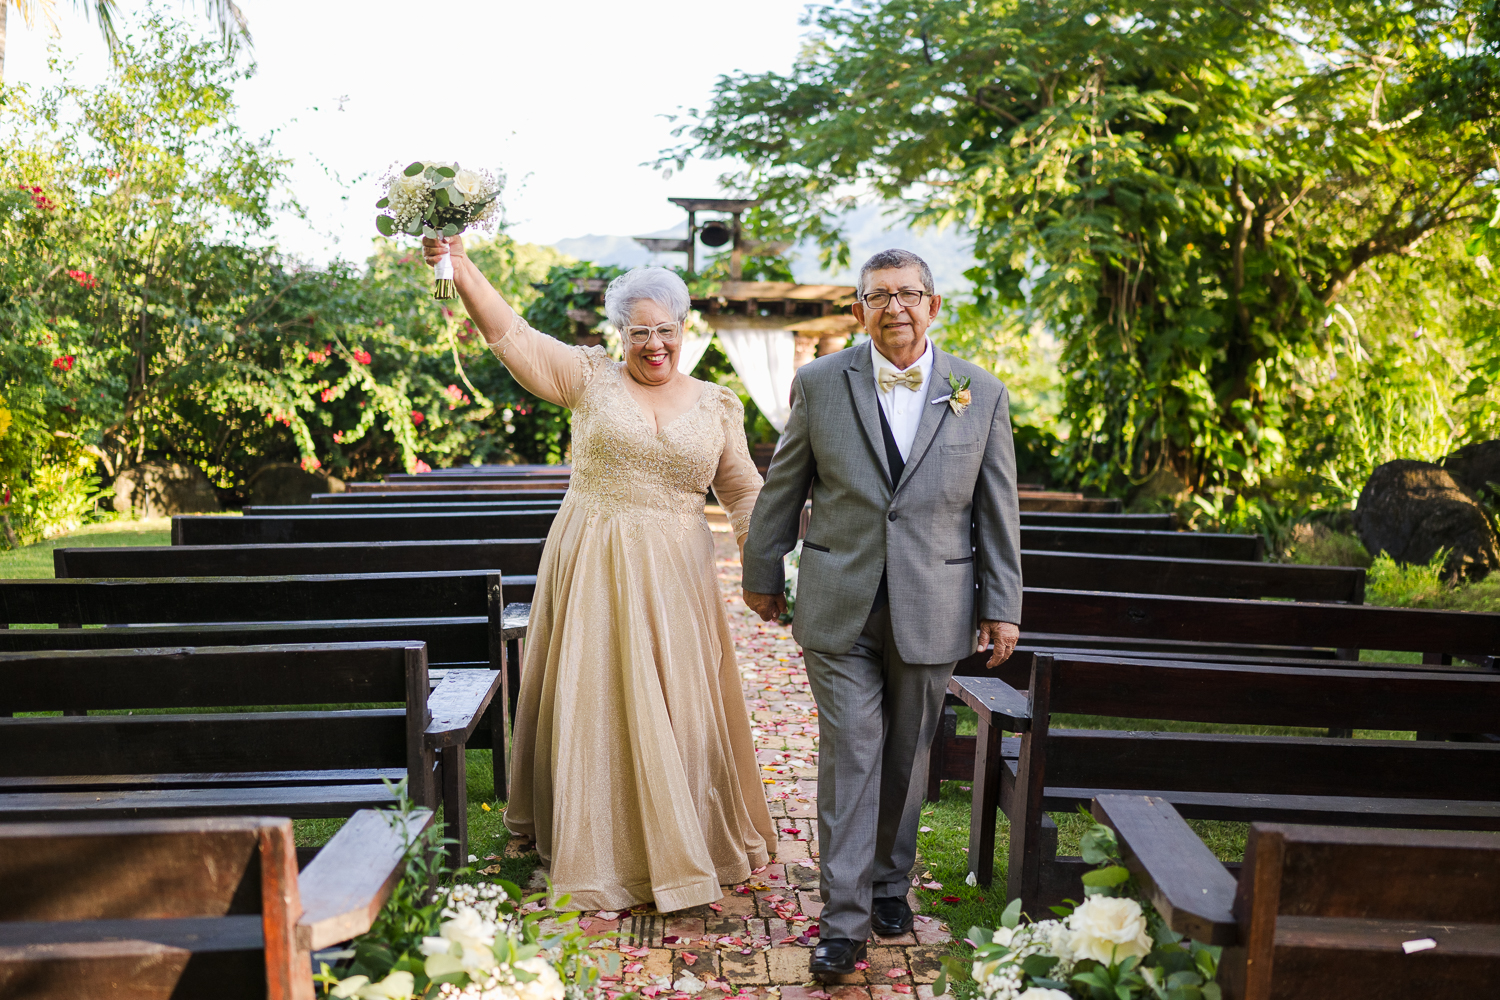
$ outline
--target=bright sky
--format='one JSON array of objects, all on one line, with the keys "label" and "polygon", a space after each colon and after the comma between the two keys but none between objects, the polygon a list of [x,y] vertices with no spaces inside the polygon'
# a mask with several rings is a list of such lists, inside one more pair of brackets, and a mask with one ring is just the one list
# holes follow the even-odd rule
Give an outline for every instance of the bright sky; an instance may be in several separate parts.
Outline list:
[{"label": "bright sky", "polygon": [[[684,214],[664,200],[669,196],[717,196],[723,165],[695,162],[668,180],[648,165],[662,149],[676,144],[665,116],[705,104],[720,73],[789,69],[801,43],[804,0],[649,0],[648,4],[577,0],[567,3],[461,0],[421,5],[384,0],[238,0],[250,21],[258,74],[239,89],[240,123],[253,136],[279,129],[276,146],[293,159],[292,188],[310,213],[309,225],[292,219],[279,224],[276,235],[282,247],[315,260],[337,255],[363,260],[372,236],[378,178],[392,163],[441,158],[506,172],[510,180],[504,200],[515,238],[540,243],[589,234],[642,235],[681,223]],[[61,53],[76,58],[76,83],[105,82],[109,60],[98,30],[60,0]],[[6,83],[47,84],[47,49],[54,41],[43,24],[29,32],[12,8],[5,68]],[[450,43],[454,55],[421,60],[398,53],[402,45],[429,50]],[[368,175],[347,192],[328,178],[327,171],[349,180]],[[182,6],[190,22],[212,28],[190,2]],[[145,5],[124,0],[127,11]]]}]

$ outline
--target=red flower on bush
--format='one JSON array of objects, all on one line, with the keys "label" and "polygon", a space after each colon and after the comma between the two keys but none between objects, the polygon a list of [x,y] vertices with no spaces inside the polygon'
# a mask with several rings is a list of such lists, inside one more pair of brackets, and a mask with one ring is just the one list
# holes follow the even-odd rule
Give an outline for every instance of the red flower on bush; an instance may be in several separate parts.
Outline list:
[{"label": "red flower on bush", "polygon": [[32,198],[35,207],[42,210],[50,210],[56,207],[56,204],[46,197],[41,186],[33,186],[28,189],[23,187],[21,190],[29,194]]},{"label": "red flower on bush", "polygon": [[310,351],[307,355],[308,360],[313,363],[321,363],[325,361],[328,355],[321,351]]},{"label": "red flower on bush", "polygon": [[458,406],[470,403],[471,399],[455,384],[450,384],[444,391],[444,395],[449,399],[449,409],[452,410]]},{"label": "red flower on bush", "polygon": [[432,471],[431,467],[423,460],[418,459],[415,464],[413,470],[416,473],[424,473]]},{"label": "red flower on bush", "polygon": [[361,364],[368,365],[372,362],[372,356],[369,352],[362,350],[356,350],[352,353],[356,361]]},{"label": "red flower on bush", "polygon": [[53,367],[59,369],[64,372],[70,372],[74,366],[76,357],[71,355],[56,358],[52,363]]},{"label": "red flower on bush", "polygon": [[91,290],[95,288],[98,280],[93,275],[88,272],[80,270],[67,270],[67,276],[73,280],[81,287],[87,290]]},{"label": "red flower on bush", "polygon": [[312,458],[304,457],[301,461],[301,468],[305,471],[311,471],[321,468],[321,462],[314,457]]},{"label": "red flower on bush", "polygon": [[420,425],[423,421],[425,419],[424,414],[414,409],[410,414],[414,425]]},{"label": "red flower on bush", "polygon": [[324,389],[320,395],[321,401],[326,403],[333,399],[337,390],[334,388]]}]

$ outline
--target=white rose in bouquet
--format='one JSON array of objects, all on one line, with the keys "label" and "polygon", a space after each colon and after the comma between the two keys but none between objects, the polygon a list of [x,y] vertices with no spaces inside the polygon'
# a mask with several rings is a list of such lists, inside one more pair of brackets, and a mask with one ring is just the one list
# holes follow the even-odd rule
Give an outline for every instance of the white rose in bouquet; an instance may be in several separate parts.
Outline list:
[{"label": "white rose in bouquet", "polygon": [[498,966],[493,953],[494,930],[472,909],[463,908],[454,919],[442,922],[439,937],[424,937],[419,948],[427,958],[425,966],[429,978],[460,971],[473,975],[489,972]]},{"label": "white rose in bouquet", "polygon": [[1060,990],[1033,986],[1019,994],[1016,1000],[1072,1000],[1069,994]]},{"label": "white rose in bouquet", "polygon": [[[435,239],[454,236],[471,228],[491,228],[498,219],[500,184],[485,171],[459,168],[456,163],[417,161],[400,170],[393,170],[385,177],[385,194],[375,205],[381,212],[375,220],[378,231],[389,238],[401,234]],[[456,298],[451,262],[445,256],[435,269],[435,299]]]},{"label": "white rose in bouquet", "polygon": [[536,978],[529,982],[517,982],[515,988],[516,995],[521,1000],[563,1000],[565,990],[561,979],[553,967],[543,957],[538,956],[516,962],[512,967],[533,974]]},{"label": "white rose in bouquet", "polygon": [[1085,900],[1067,920],[1071,933],[1070,944],[1076,958],[1090,958],[1110,966],[1129,956],[1143,957],[1151,951],[1152,944],[1141,907],[1135,900],[1123,897],[1110,897],[1095,895]]}]

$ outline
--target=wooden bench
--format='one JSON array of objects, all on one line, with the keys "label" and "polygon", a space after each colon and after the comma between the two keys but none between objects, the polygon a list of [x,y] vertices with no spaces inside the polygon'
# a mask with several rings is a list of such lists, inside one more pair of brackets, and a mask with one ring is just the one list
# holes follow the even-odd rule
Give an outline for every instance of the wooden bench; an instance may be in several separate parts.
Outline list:
[{"label": "wooden bench", "polygon": [[534,538],[547,536],[557,512],[555,508],[543,510],[514,511],[433,516],[422,514],[351,513],[340,516],[315,515],[248,517],[177,515],[172,518],[172,545],[364,542],[482,538]]},{"label": "wooden bench", "polygon": [[[969,853],[970,869],[982,884],[991,882],[997,808],[1010,818],[1009,894],[1031,910],[1078,894],[1081,860],[1056,858],[1056,831],[1045,813],[1069,810],[1109,791],[1129,791],[1162,796],[1190,817],[1226,820],[1271,820],[1435,829],[1500,830],[1500,744],[1336,739],[1179,732],[1121,732],[1051,728],[1053,713],[1224,724],[1416,731],[1483,731],[1500,718],[1500,674],[1488,670],[1307,669],[1301,665],[1196,663],[1059,651],[1035,653],[1025,693],[998,677],[954,677],[949,688],[978,714]],[[1002,730],[1021,734],[1008,747]]]},{"label": "wooden bench", "polygon": [[533,576],[538,572],[545,538],[429,541],[369,542],[58,548],[53,551],[56,578],[98,577],[247,576],[335,573],[397,573],[487,569],[509,575]]},{"label": "wooden bench", "polygon": [[1363,604],[1366,574],[1363,568],[1311,566],[1244,561],[1021,550],[1023,579],[1028,587],[1055,590],[1096,591],[1257,599],[1261,598]]},{"label": "wooden bench", "polygon": [[1124,862],[1172,930],[1204,943],[1224,947],[1217,978],[1227,1000],[1269,1000],[1294,997],[1321,1000],[1374,1000],[1428,996],[1477,997],[1494,994],[1500,969],[1500,835],[1489,833],[1353,829],[1338,827],[1252,823],[1244,861],[1237,878],[1217,860],[1167,800],[1152,796],[1100,795],[1092,803],[1094,818],[1115,831]]},{"label": "wooden bench", "polygon": [[1165,531],[1174,531],[1177,527],[1176,515],[1168,514],[1077,513],[1072,512],[1030,511],[1022,510],[1019,515],[1021,524],[1035,526],[1078,527]]},{"label": "wooden bench", "polygon": [[1019,508],[1022,512],[1031,511],[1045,511],[1083,513],[1119,513],[1123,511],[1123,501],[1117,498],[1085,498],[1078,494],[1061,493],[1048,491],[1029,491],[1023,490],[1018,493]]},{"label": "wooden bench", "polygon": [[374,493],[422,493],[432,491],[480,491],[484,492],[509,491],[556,491],[566,487],[566,479],[527,479],[495,480],[452,478],[439,480],[417,481],[407,480],[391,482],[366,483],[352,482],[347,485],[346,492],[337,496],[353,497]]},{"label": "wooden bench", "polygon": [[474,502],[371,504],[346,503],[341,505],[321,504],[268,505],[246,506],[242,512],[243,516],[345,516],[358,513],[402,514],[421,513],[427,514],[444,511],[456,513],[501,513],[512,511],[556,510],[560,505],[562,497],[528,500],[505,499]]},{"label": "wooden bench", "polygon": [[432,812],[420,809],[397,826],[375,811],[357,811],[299,875],[291,821],[283,818],[225,817],[0,825],[0,996],[33,1000],[65,1000],[126,995],[145,1000],[209,996],[231,1000],[310,1000],[314,997],[311,954],[367,932],[406,868],[406,849],[432,822]]},{"label": "wooden bench", "polygon": [[435,689],[430,685],[425,647],[418,642],[50,651],[0,654],[0,714],[66,712],[63,716],[0,718],[0,822],[274,813],[298,818],[348,816],[358,809],[394,804],[389,782],[407,781],[412,800],[431,809],[443,801],[447,834],[457,842],[455,868],[466,857],[467,801],[463,752],[500,685],[501,673],[486,669],[449,669]]},{"label": "wooden bench", "polygon": [[[505,797],[505,760],[519,682],[519,640],[523,635],[536,578],[481,572],[453,572],[107,579],[0,580],[0,625],[51,624],[63,627],[57,630],[0,631],[0,644],[10,649],[61,648],[114,648],[126,639],[124,629],[82,629],[82,625],[153,625],[133,633],[138,646],[152,634],[174,635],[170,626],[225,623],[223,644],[285,641],[442,640],[445,662],[478,662],[503,674],[501,706],[470,746],[495,750],[493,768],[497,798]],[[520,606],[506,609],[505,593],[518,597]],[[289,640],[269,636],[297,636]]]},{"label": "wooden bench", "polygon": [[354,493],[314,494],[308,506],[314,508],[356,506],[379,504],[407,504],[453,502],[484,502],[492,500],[535,499],[538,503],[560,501],[566,496],[566,491],[560,488],[549,490],[531,490],[508,492],[501,490],[479,493],[473,490],[389,491],[366,490]]},{"label": "wooden bench", "polygon": [[1021,548],[1032,550],[1149,556],[1189,559],[1260,561],[1263,556],[1263,543],[1260,536],[1211,533],[1030,525],[1024,522],[1020,526]]}]

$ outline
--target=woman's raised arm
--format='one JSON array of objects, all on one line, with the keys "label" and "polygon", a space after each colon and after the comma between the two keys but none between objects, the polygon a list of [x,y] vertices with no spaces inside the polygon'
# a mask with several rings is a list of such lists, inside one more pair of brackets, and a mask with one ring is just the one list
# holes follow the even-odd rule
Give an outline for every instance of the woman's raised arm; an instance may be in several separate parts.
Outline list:
[{"label": "woman's raised arm", "polygon": [[468,313],[491,349],[527,391],[550,402],[572,408],[581,394],[587,370],[587,364],[582,351],[535,330],[518,315],[467,257],[461,237],[454,236],[441,240],[423,238],[424,258],[429,265],[436,265],[446,251],[453,262],[455,286]]}]

